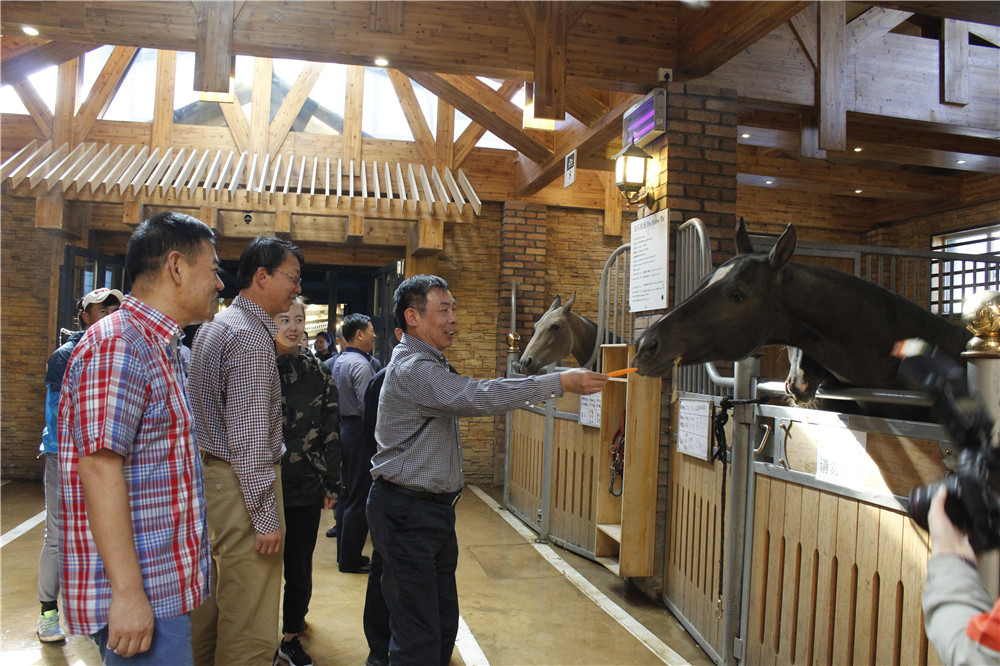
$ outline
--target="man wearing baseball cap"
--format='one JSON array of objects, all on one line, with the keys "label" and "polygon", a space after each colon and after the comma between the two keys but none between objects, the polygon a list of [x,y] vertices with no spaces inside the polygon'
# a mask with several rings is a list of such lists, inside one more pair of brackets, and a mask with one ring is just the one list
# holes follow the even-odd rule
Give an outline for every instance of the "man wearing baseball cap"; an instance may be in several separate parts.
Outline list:
[{"label": "man wearing baseball cap", "polygon": [[[78,342],[85,333],[81,330],[73,333],[65,343],[52,353],[47,362],[45,379],[46,391],[45,425],[39,450],[45,458],[44,480],[46,511],[45,535],[39,559],[38,584],[38,597],[41,604],[41,611],[36,627],[36,632],[40,641],[48,643],[66,640],[60,624],[57,602],[59,593],[58,530],[59,510],[60,506],[58,484],[59,478],[57,428],[56,423],[61,386],[68,360]],[[78,323],[83,329],[116,311],[123,300],[123,294],[117,289],[99,288],[90,292],[77,302]]]}]

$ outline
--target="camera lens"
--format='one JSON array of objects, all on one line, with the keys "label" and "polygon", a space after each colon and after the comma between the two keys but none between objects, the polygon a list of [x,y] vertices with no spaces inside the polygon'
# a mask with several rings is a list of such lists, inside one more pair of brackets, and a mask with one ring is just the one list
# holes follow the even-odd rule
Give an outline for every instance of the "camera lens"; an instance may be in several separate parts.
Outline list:
[{"label": "camera lens", "polygon": [[942,481],[931,483],[925,486],[916,488],[910,493],[908,513],[921,528],[928,531],[928,523],[927,518],[931,501],[941,485],[946,487],[945,511],[950,521],[958,528],[964,531],[970,530],[973,525],[971,518],[962,500],[963,492],[962,484],[959,476],[952,476]]}]

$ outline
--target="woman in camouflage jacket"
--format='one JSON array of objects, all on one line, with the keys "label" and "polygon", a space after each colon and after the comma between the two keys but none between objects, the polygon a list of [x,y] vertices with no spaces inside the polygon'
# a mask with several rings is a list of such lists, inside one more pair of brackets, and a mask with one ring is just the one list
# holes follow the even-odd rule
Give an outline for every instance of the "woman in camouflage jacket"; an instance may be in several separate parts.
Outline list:
[{"label": "woman in camouflage jacket", "polygon": [[280,649],[284,652],[297,652],[308,660],[296,636],[306,627],[305,619],[312,590],[312,561],[322,509],[332,509],[341,490],[340,479],[341,455],[339,436],[339,414],[337,390],[328,368],[306,348],[299,345],[305,323],[304,304],[297,298],[289,311],[275,317],[279,330],[275,341],[282,394],[283,429],[286,451],[281,464],[285,522],[283,628],[284,635]]}]

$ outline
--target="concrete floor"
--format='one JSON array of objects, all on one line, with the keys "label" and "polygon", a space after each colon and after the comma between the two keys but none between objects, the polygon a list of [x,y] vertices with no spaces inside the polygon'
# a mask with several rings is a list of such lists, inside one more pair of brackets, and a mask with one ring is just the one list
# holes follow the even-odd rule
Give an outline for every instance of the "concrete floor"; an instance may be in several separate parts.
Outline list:
[{"label": "concrete floor", "polygon": [[[467,627],[452,658],[452,665],[591,664],[708,664],[712,662],[667,610],[649,600],[598,564],[560,549],[537,548],[491,507],[490,497],[467,490],[458,507],[458,535],[461,551],[457,575],[462,617]],[[45,524],[40,523],[11,540],[12,531],[44,510],[41,483],[13,481],[0,486],[0,532],[5,539],[0,556],[0,665],[36,664],[84,666],[101,663],[95,645],[86,637],[72,636],[64,643],[41,645],[33,632],[39,609],[36,598],[37,560]],[[301,640],[317,665],[363,664],[368,651],[361,623],[366,576],[339,573],[336,566],[334,541],[321,534],[332,524],[332,515],[325,513],[315,555],[314,594],[308,619],[311,627]],[[593,600],[601,595],[626,613],[619,613],[602,601],[632,627],[628,630]],[[581,573],[589,596],[569,580]],[[646,636],[646,644],[635,636]],[[498,497],[499,488],[489,492]]]}]

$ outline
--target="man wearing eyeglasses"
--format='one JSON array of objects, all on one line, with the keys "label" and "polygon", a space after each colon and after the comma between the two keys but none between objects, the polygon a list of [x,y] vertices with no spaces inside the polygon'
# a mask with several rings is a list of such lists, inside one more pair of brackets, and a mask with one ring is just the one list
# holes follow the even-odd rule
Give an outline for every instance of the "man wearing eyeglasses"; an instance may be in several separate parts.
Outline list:
[{"label": "man wearing eyeglasses", "polygon": [[194,341],[188,387],[204,469],[208,524],[213,558],[212,596],[192,614],[194,664],[270,664],[278,638],[278,619],[282,569],[282,496],[279,465],[285,450],[282,432],[281,396],[274,341],[278,329],[272,317],[289,310],[300,289],[303,255],[297,247],[281,238],[260,236],[251,242],[240,257],[237,279],[239,295],[229,307],[199,329]]}]

